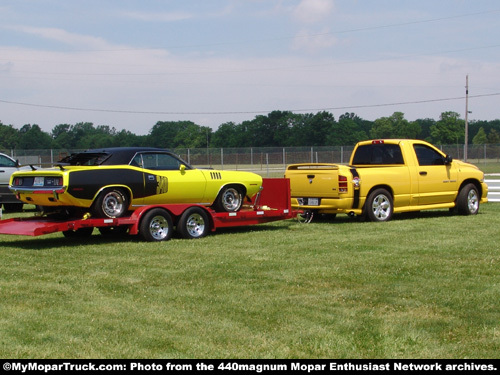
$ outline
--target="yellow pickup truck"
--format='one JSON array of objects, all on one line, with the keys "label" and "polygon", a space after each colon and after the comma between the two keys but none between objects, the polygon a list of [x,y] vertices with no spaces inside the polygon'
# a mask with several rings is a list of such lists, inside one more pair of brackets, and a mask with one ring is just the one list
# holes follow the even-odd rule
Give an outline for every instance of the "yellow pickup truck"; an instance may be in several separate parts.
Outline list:
[{"label": "yellow pickup truck", "polygon": [[341,165],[325,163],[294,164],[287,167],[285,177],[290,179],[292,207],[303,210],[311,219],[314,213],[325,214],[344,213],[381,222],[390,220],[394,213],[448,208],[464,215],[473,215],[478,213],[480,203],[486,203],[488,188],[484,181],[484,173],[472,164],[454,160],[429,143],[419,140],[397,139],[363,141],[357,144],[352,153],[349,165]]}]

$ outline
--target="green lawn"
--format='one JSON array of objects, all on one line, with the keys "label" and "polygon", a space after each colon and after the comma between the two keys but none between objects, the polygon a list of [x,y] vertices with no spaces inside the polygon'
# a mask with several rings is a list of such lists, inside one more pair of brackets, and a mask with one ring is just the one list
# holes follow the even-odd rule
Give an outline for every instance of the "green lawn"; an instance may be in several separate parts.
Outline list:
[{"label": "green lawn", "polygon": [[319,220],[304,225],[292,220],[250,227],[221,230],[200,240],[173,239],[164,243],[146,243],[131,237],[111,239],[95,234],[84,242],[57,234],[37,238],[0,235],[0,357],[5,358],[497,358],[500,351],[500,247],[498,239],[500,224],[500,204],[483,204],[477,216],[450,216],[447,211],[425,212],[418,215],[398,215],[389,223],[364,223],[342,216],[333,221]]}]

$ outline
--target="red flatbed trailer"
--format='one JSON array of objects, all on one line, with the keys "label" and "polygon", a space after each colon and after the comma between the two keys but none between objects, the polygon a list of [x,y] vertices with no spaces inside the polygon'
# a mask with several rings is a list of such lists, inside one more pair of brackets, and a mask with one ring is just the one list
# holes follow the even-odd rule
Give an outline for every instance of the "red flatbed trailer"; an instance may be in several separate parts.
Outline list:
[{"label": "red flatbed trailer", "polygon": [[134,211],[130,216],[118,218],[84,218],[61,220],[45,217],[12,218],[0,221],[0,234],[39,236],[62,231],[67,236],[80,236],[90,235],[94,228],[99,228],[102,234],[108,231],[127,232],[131,235],[140,235],[147,241],[161,241],[171,239],[174,225],[184,238],[199,238],[219,228],[252,225],[293,218],[300,212],[292,210],[291,205],[289,180],[284,178],[263,178],[263,190],[255,197],[249,205],[243,207],[239,212],[216,212],[210,208],[195,204],[179,204],[151,205],[142,207]]}]

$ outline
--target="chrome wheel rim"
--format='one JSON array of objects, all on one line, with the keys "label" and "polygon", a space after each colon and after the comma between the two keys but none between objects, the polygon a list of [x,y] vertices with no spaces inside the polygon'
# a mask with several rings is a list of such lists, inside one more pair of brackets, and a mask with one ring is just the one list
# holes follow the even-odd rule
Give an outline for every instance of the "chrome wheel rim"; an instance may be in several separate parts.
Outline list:
[{"label": "chrome wheel rim", "polygon": [[106,194],[103,200],[102,207],[104,213],[109,217],[116,217],[122,214],[124,210],[124,197],[119,192],[113,191]]},{"label": "chrome wheel rim", "polygon": [[226,211],[234,211],[238,210],[241,204],[241,198],[240,194],[237,190],[233,188],[228,188],[224,193],[222,199],[222,201]]},{"label": "chrome wheel rim", "polygon": [[150,222],[149,227],[149,231],[152,237],[156,240],[161,240],[165,239],[168,235],[170,229],[169,226],[168,221],[163,216],[159,215],[153,218]]},{"label": "chrome wheel rim", "polygon": [[203,235],[205,231],[205,221],[203,217],[199,214],[195,213],[188,217],[186,224],[186,229],[190,236],[194,238],[199,237]]},{"label": "chrome wheel rim", "polygon": [[467,198],[469,211],[472,213],[475,213],[478,209],[479,205],[479,201],[477,193],[477,192],[473,189],[469,191],[468,196]]},{"label": "chrome wheel rim", "polygon": [[388,218],[390,214],[391,206],[389,199],[385,196],[385,195],[382,194],[378,195],[374,198],[372,207],[373,213],[376,218],[380,220],[384,220]]}]

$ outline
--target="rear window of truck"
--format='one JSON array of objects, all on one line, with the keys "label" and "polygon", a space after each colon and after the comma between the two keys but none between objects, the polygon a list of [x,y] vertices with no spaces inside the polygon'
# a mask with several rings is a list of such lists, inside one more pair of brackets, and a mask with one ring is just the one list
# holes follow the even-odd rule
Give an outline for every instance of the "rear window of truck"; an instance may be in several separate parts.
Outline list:
[{"label": "rear window of truck", "polygon": [[395,144],[370,144],[366,145],[362,145],[357,148],[352,163],[354,165],[393,165],[404,164],[402,153],[399,145]]}]

